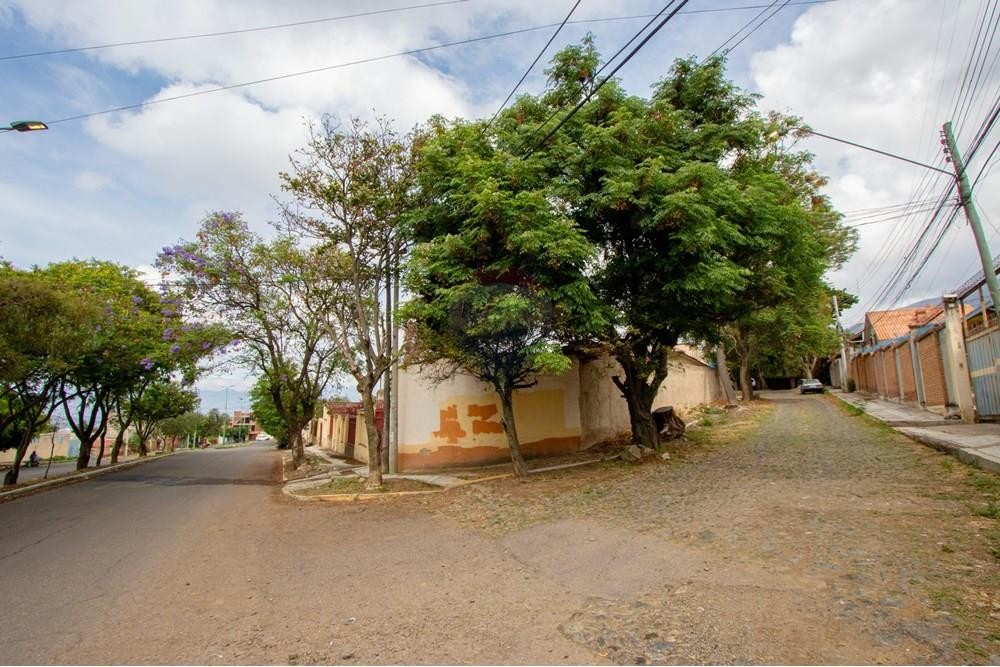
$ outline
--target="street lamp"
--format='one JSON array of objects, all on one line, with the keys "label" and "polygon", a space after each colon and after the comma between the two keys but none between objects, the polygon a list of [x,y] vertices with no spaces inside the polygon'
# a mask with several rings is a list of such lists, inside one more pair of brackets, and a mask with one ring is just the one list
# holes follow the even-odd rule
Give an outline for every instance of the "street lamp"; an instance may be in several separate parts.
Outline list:
[{"label": "street lamp", "polygon": [[0,127],[0,132],[9,132],[13,131],[22,132],[40,131],[49,129],[47,124],[41,121],[33,120],[12,121],[7,128]]}]

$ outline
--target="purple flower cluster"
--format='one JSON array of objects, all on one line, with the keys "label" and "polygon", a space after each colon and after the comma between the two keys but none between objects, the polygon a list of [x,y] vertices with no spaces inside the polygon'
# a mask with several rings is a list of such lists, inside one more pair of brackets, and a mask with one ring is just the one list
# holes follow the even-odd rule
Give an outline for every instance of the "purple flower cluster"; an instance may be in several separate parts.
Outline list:
[{"label": "purple flower cluster", "polygon": [[140,366],[141,366],[146,370],[151,370],[155,364],[151,359],[147,358],[143,358],[140,362]]},{"label": "purple flower cluster", "polygon": [[132,296],[131,299],[132,303],[136,305],[143,303],[143,299],[141,297],[137,296]]},{"label": "purple flower cluster", "polygon": [[173,246],[166,246],[162,248],[160,254],[161,260],[169,260],[171,259],[193,265],[199,270],[204,270],[207,266],[208,262],[204,257],[192,252],[183,245],[178,244]]},{"label": "purple flower cluster", "polygon": [[176,354],[180,352],[181,348],[179,344],[175,343],[170,347],[170,351],[172,354]]}]

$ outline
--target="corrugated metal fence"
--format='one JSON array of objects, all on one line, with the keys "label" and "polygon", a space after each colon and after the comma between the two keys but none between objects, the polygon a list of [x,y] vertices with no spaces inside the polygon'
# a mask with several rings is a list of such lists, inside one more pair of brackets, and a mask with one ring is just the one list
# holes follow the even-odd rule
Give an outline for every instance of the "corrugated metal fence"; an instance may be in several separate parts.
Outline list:
[{"label": "corrugated metal fence", "polygon": [[970,373],[978,418],[1000,418],[1000,328],[995,327],[966,337],[966,344]]}]

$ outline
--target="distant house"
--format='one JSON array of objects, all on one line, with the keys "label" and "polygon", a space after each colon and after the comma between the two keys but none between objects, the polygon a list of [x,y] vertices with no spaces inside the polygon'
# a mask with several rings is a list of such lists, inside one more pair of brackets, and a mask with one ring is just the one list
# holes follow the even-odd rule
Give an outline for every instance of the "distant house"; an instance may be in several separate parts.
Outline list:
[{"label": "distant house", "polygon": [[230,430],[238,428],[248,428],[247,440],[252,441],[256,440],[259,433],[261,432],[259,426],[255,420],[253,412],[247,412],[235,410],[233,414],[228,427]]},{"label": "distant house", "polygon": [[[865,346],[872,346],[908,335],[911,328],[918,328],[932,322],[943,322],[944,309],[941,303],[930,306],[911,307],[891,310],[873,311],[866,313],[861,344]],[[966,311],[971,311],[970,305]]]}]

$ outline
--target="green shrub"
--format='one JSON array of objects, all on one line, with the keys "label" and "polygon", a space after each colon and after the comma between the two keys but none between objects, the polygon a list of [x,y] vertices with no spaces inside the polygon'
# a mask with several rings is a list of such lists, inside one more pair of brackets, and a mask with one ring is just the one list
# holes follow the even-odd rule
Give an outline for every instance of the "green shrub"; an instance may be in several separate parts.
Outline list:
[{"label": "green shrub", "polygon": [[852,393],[856,391],[856,381],[852,378],[847,378],[846,389],[847,393]]}]

